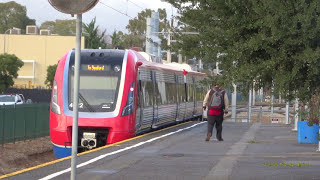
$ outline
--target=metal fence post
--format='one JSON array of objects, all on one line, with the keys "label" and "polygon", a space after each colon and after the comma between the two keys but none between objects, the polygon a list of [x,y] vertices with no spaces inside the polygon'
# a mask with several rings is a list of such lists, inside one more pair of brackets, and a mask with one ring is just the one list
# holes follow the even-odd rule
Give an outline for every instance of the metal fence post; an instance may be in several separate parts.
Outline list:
[{"label": "metal fence post", "polygon": [[232,94],[232,107],[231,105],[232,110],[232,114],[231,116],[232,122],[236,122],[236,113],[238,112],[236,112],[237,96],[237,85],[233,83],[234,90]]},{"label": "metal fence post", "polygon": [[5,133],[4,134],[5,127],[4,129],[5,123],[5,106],[3,106],[3,114],[2,127],[2,146],[4,146],[5,142],[4,143],[5,137],[4,139]]},{"label": "metal fence post", "polygon": [[37,136],[37,128],[36,130],[37,126],[37,114],[38,106],[37,108],[33,108],[35,109],[34,112],[35,117],[34,128],[34,137],[32,138],[36,138]]},{"label": "metal fence post", "polygon": [[248,107],[249,105],[248,110],[248,122],[251,123],[251,119],[252,109],[252,89],[250,89],[249,92],[249,100]]},{"label": "metal fence post", "polygon": [[15,124],[16,120],[16,113],[17,109],[16,111],[16,105],[14,105],[14,112],[13,125],[13,142],[15,145],[15,126],[16,122]]},{"label": "metal fence post", "polygon": [[274,118],[274,95],[272,95],[271,98],[271,110],[270,119],[272,123],[272,119]]},{"label": "metal fence post", "polygon": [[286,121],[287,126],[289,123],[289,101],[287,101],[286,104],[286,117],[285,115]]},{"label": "metal fence post", "polygon": [[26,141],[27,137],[26,138],[27,133],[26,130],[27,132],[26,123],[26,117],[25,112],[27,111],[24,111],[24,141]]}]

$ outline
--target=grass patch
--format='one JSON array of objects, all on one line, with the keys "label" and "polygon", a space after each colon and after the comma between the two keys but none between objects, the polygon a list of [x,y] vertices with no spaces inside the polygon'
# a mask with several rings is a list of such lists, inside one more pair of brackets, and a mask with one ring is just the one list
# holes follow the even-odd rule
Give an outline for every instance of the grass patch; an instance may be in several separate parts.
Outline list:
[{"label": "grass patch", "polygon": [[246,143],[258,143],[258,142],[254,140],[251,140]]}]

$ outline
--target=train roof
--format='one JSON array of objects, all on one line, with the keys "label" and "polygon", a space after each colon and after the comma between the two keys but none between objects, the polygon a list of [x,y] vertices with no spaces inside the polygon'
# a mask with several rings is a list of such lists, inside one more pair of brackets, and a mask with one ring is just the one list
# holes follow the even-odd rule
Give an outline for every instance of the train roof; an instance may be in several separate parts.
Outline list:
[{"label": "train roof", "polygon": [[179,73],[184,74],[182,73],[187,72],[187,76],[190,75],[204,77],[207,75],[204,73],[199,72],[191,70],[186,67],[182,67],[176,64],[177,65],[172,65],[157,63],[146,60],[145,57],[138,52],[133,50],[129,50],[135,54],[138,60],[138,61],[142,62],[141,68],[149,69],[154,70],[164,71],[168,72]]}]

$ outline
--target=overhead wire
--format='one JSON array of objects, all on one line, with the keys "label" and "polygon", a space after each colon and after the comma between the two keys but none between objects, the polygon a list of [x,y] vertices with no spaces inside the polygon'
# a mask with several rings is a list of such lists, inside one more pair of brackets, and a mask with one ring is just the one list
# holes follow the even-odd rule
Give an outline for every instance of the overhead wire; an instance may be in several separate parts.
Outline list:
[{"label": "overhead wire", "polygon": [[132,0],[126,0],[138,7],[142,9],[142,10],[146,9],[142,7],[131,1]]},{"label": "overhead wire", "polygon": [[134,19],[134,18],[125,13],[121,12],[121,11],[114,8],[113,7],[106,4],[100,1],[98,2],[105,6],[119,13],[128,17],[132,19]]}]

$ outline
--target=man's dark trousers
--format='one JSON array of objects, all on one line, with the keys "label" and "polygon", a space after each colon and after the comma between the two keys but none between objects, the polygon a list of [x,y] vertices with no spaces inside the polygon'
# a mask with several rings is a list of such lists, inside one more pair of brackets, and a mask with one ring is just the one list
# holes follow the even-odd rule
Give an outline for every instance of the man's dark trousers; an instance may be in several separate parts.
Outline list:
[{"label": "man's dark trousers", "polygon": [[208,120],[207,118],[208,124],[208,130],[207,132],[212,134],[213,128],[215,126],[216,126],[216,130],[217,132],[216,136],[218,140],[222,139],[222,126],[223,118],[223,114],[221,115],[217,115],[219,116],[213,115],[208,115]]}]

